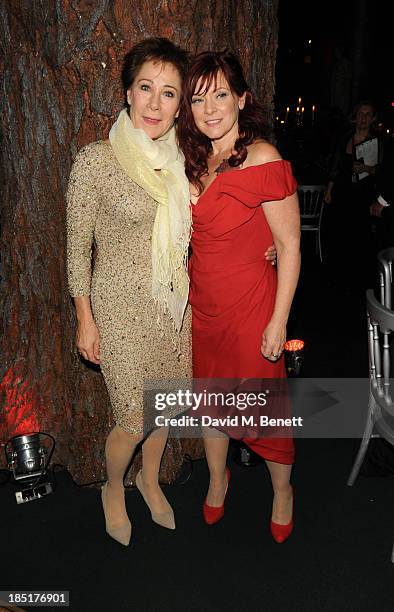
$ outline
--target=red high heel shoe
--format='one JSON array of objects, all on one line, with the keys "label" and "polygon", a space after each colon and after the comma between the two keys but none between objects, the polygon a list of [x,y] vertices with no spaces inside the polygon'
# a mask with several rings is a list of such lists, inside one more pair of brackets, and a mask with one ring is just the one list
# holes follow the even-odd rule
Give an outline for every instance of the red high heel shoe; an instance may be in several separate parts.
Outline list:
[{"label": "red high heel shoe", "polygon": [[272,536],[274,540],[278,543],[283,543],[289,537],[293,530],[294,526],[294,490],[292,487],[292,516],[290,522],[287,524],[280,524],[276,523],[271,520],[270,527]]},{"label": "red high heel shoe", "polygon": [[225,500],[231,476],[230,470],[226,466],[226,472],[227,484],[225,492],[224,500],[222,505],[218,507],[209,506],[205,499],[203,506],[203,517],[206,524],[211,525],[216,523],[223,518],[224,514],[224,508]]}]

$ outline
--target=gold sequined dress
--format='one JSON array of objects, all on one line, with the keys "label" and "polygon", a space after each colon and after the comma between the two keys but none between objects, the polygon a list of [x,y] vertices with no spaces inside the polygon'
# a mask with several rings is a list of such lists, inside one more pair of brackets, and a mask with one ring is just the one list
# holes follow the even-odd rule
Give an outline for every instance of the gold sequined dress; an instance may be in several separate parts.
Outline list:
[{"label": "gold sequined dress", "polygon": [[[100,335],[100,365],[109,394],[115,423],[133,435],[143,432],[143,379],[191,378],[191,315],[187,308],[181,334],[181,355],[174,351],[170,340],[161,336],[152,312],[151,298],[152,286],[151,234],[158,204],[140,187],[128,177],[118,162],[108,141],[99,141],[86,146],[79,152],[72,167],[67,194],[67,255],[69,291],[72,297],[90,295],[93,313]],[[95,247],[93,272],[91,254],[93,242]]]}]

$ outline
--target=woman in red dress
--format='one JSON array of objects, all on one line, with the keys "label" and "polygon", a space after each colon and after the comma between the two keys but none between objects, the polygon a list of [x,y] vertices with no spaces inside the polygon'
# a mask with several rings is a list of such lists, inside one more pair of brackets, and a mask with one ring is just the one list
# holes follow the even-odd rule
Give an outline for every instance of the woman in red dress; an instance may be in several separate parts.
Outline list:
[{"label": "woman in red dress", "polygon": [[[193,314],[193,375],[195,379],[266,378],[285,378],[284,360],[281,356],[286,338],[286,325],[299,274],[300,260],[299,247],[300,231],[296,185],[289,162],[282,160],[277,150],[266,141],[266,131],[262,107],[253,98],[236,57],[228,52],[206,52],[198,55],[192,63],[185,83],[183,107],[178,124],[178,138],[186,158],[186,173],[191,184],[193,221],[190,298]],[[290,477],[295,454],[292,437],[244,438],[245,442],[267,462],[274,492],[271,525],[271,532],[276,542],[282,542],[290,535],[293,525],[293,494]],[[203,509],[204,520],[209,524],[217,522],[224,515],[224,501],[230,476],[226,463],[229,437],[208,427],[203,435],[210,476],[209,488]],[[273,239],[277,250],[277,272],[263,257]]]}]

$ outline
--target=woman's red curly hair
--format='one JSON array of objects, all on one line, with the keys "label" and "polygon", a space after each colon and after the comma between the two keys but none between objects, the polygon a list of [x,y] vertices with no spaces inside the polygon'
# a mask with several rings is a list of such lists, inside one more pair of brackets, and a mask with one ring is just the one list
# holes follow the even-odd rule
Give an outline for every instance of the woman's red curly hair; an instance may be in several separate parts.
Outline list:
[{"label": "woman's red curly hair", "polygon": [[260,139],[269,141],[271,133],[263,106],[255,100],[245,78],[239,61],[234,54],[226,50],[219,52],[213,52],[209,51],[198,54],[191,63],[184,82],[183,93],[183,99],[177,124],[177,132],[179,144],[186,158],[185,167],[186,174],[190,182],[197,187],[199,195],[205,189],[200,179],[207,171],[207,159],[212,150],[211,140],[197,129],[193,116],[191,103],[193,95],[206,93],[212,83],[216,81],[218,73],[222,73],[229,85],[231,91],[240,97],[246,92],[246,99],[244,108],[239,112],[239,137],[236,141],[234,147],[236,153],[229,158],[229,166],[236,167],[241,165],[247,157],[247,146],[255,141]]}]

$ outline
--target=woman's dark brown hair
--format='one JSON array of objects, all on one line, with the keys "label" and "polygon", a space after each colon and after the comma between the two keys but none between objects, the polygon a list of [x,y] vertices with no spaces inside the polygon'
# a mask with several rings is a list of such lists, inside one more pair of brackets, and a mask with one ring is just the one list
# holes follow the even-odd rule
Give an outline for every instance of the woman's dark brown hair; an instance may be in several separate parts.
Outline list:
[{"label": "woman's dark brown hair", "polygon": [[166,38],[156,37],[150,37],[134,45],[125,56],[123,62],[122,74],[121,75],[125,98],[125,105],[129,107],[127,100],[127,91],[132,85],[136,76],[144,63],[150,61],[168,63],[173,65],[177,70],[183,82],[187,71],[189,55],[187,51],[176,45]]},{"label": "woman's dark brown hair", "polygon": [[207,159],[212,150],[211,140],[199,131],[195,124],[191,104],[193,95],[206,93],[213,82],[215,82],[220,71],[227,81],[232,92],[241,97],[246,91],[246,99],[244,108],[239,112],[239,136],[234,145],[235,153],[228,160],[230,166],[236,167],[242,164],[247,156],[247,146],[259,139],[270,140],[270,131],[263,106],[255,100],[245,79],[241,65],[236,56],[228,51],[216,52],[209,51],[198,54],[191,63],[189,70],[184,81],[183,102],[182,100],[177,132],[179,144],[186,158],[185,169],[189,181],[197,187],[199,195],[204,188],[200,178],[207,173]]}]

